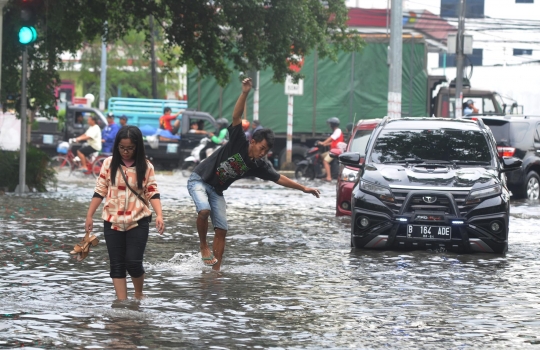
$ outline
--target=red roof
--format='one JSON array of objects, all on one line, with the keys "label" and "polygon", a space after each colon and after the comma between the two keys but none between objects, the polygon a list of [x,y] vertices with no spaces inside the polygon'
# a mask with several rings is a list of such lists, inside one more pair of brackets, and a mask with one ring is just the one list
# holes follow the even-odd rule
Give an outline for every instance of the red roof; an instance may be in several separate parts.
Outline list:
[{"label": "red roof", "polygon": [[445,20],[438,16],[426,10],[424,10],[420,16],[417,16],[417,19],[413,26],[413,28],[429,35],[435,39],[440,40],[446,41],[448,33],[452,33],[457,31],[457,28],[451,25]]},{"label": "red roof", "polygon": [[[350,8],[348,13],[349,17],[347,24],[350,27],[387,27],[387,9],[374,9],[354,8]],[[388,16],[388,25],[390,22],[390,16]]]}]

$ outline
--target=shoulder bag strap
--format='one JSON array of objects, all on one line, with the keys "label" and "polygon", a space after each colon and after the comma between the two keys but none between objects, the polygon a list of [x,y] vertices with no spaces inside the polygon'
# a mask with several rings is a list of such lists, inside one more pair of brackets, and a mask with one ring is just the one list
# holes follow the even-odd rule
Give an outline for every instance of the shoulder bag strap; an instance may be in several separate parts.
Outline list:
[{"label": "shoulder bag strap", "polygon": [[144,200],[142,196],[131,187],[128,182],[126,176],[123,171],[122,167],[120,166],[118,170],[121,174],[124,180],[126,185],[141,201],[148,207],[146,200]]}]

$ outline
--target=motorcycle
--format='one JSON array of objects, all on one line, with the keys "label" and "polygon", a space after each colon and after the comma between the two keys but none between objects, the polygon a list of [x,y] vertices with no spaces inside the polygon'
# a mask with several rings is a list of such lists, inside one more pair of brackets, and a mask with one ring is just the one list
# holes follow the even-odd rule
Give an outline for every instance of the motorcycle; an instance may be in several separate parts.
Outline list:
[{"label": "motorcycle", "polygon": [[[190,176],[196,166],[201,162],[200,157],[200,153],[206,146],[211,141],[209,137],[204,137],[196,147],[191,151],[190,156],[185,158],[182,164],[181,171],[183,176],[188,177]],[[213,152],[222,146],[219,146],[215,148],[210,148],[206,149],[206,157],[210,156]]]},{"label": "motorcycle", "polygon": [[[295,174],[295,178],[299,180],[313,180],[316,178],[326,178],[326,172],[324,168],[322,154],[327,151],[326,147],[315,146],[307,150],[305,155],[305,159],[296,164]],[[344,151],[339,147],[330,150],[330,156],[334,159],[330,164],[332,179],[337,179],[339,175],[339,162],[335,160],[336,157]]]}]

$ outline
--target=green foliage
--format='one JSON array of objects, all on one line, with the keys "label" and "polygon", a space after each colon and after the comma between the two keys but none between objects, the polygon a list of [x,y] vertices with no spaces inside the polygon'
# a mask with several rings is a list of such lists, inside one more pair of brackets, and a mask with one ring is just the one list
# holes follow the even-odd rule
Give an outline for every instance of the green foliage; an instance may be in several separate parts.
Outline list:
[{"label": "green foliage", "polygon": [[[26,184],[30,189],[34,189],[39,192],[46,192],[46,186],[49,184],[56,184],[56,178],[54,170],[47,166],[51,158],[42,151],[34,147],[29,146],[27,149],[26,160]],[[20,152],[4,151],[0,151],[0,167],[2,170],[2,175],[0,178],[0,188],[6,188],[10,191],[14,191],[19,182],[19,168]]]},{"label": "green foliage", "polygon": [[[56,115],[54,89],[59,83],[58,70],[64,68],[59,54],[66,52],[75,53],[83,47],[88,70],[84,76],[86,87],[96,95],[99,78],[99,65],[100,41],[102,36],[118,50],[123,39],[127,52],[117,53],[117,61],[125,60],[129,57],[136,57],[141,69],[130,71],[118,68],[108,71],[108,96],[115,94],[119,85],[127,95],[150,96],[150,82],[148,65],[149,39],[148,19],[151,14],[154,18],[158,54],[166,64],[161,68],[164,74],[183,64],[198,68],[203,76],[213,75],[221,86],[229,82],[232,70],[226,62],[234,62],[234,69],[241,71],[273,69],[275,81],[283,81],[288,73],[297,78],[301,76],[289,70],[289,61],[295,62],[295,57],[308,55],[316,47],[321,58],[328,57],[336,60],[338,51],[361,50],[363,43],[362,39],[346,28],[347,9],[343,0],[220,0],[212,1],[190,0],[78,0],[37,0],[39,17],[36,25],[39,40],[28,47],[30,69],[28,97],[34,98],[43,116]],[[7,93],[18,93],[20,88],[21,49],[17,37],[20,21],[18,0],[10,0],[4,10],[2,79],[3,99]],[[160,82],[160,92],[165,91],[163,74]],[[138,44],[144,36],[144,45]]]}]

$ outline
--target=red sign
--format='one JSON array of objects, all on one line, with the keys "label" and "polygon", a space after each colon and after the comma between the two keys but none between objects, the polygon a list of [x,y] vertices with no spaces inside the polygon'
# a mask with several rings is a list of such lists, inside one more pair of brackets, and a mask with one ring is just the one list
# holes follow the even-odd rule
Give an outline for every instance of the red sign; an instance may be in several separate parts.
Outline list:
[{"label": "red sign", "polygon": [[73,104],[76,105],[86,105],[88,102],[89,101],[85,98],[79,97],[74,97],[73,100]]}]

